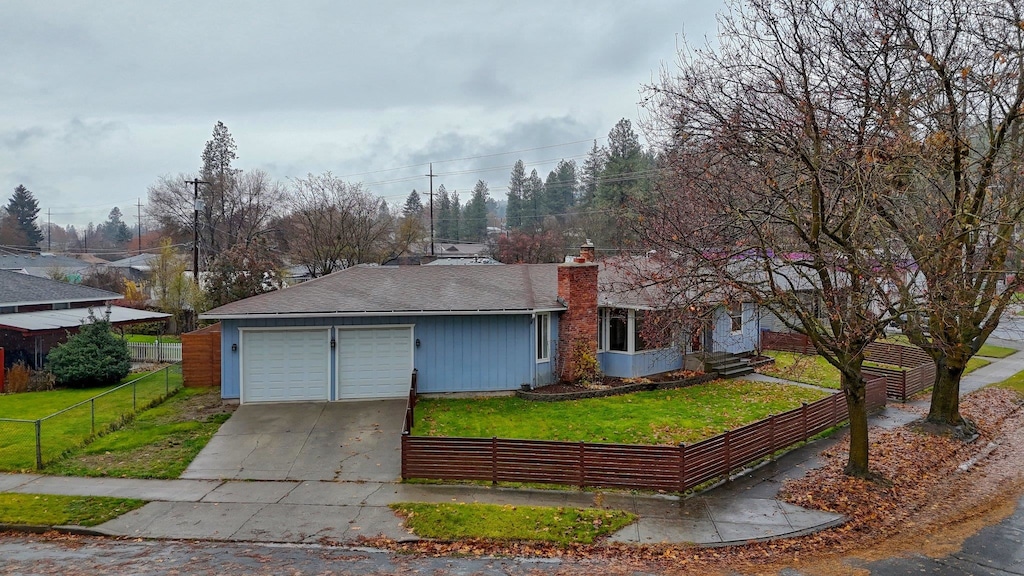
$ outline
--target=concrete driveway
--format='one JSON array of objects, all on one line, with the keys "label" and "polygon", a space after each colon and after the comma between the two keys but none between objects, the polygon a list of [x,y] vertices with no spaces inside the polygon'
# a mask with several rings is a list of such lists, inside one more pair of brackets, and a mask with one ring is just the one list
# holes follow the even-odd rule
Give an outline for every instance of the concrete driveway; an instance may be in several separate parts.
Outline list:
[{"label": "concrete driveway", "polygon": [[180,478],[205,479],[292,480],[396,481],[400,476],[400,439],[406,399],[380,401],[255,404],[242,405],[220,429]]}]

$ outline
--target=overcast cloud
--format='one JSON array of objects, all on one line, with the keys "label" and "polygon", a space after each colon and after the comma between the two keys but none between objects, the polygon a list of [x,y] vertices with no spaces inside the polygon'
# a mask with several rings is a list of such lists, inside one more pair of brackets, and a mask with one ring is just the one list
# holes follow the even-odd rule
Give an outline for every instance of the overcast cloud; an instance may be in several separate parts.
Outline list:
[{"label": "overcast cloud", "polygon": [[198,170],[200,153],[218,119],[226,123],[238,146],[238,168],[262,168],[281,180],[328,171],[363,183],[393,203],[400,203],[412,189],[427,190],[426,163],[434,161],[435,181],[466,196],[478,177],[489,182],[494,197],[502,199],[512,163],[519,157],[543,176],[560,157],[581,160],[595,138],[603,138],[620,117],[637,120],[638,88],[673,60],[680,33],[694,39],[712,33],[719,1],[441,2],[351,2],[319,1],[271,2],[71,2],[5,1],[0,9],[0,69],[6,71],[0,89],[0,195],[4,201],[19,183],[29,188],[58,224],[98,222],[117,204],[134,224],[135,203],[160,175]]}]

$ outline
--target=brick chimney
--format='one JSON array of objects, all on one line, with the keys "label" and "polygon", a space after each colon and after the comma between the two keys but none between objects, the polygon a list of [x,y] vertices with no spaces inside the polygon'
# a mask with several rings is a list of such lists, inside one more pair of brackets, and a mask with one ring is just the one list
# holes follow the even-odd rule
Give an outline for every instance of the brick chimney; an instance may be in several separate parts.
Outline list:
[{"label": "brick chimney", "polygon": [[596,358],[597,353],[598,315],[598,264],[593,261],[594,246],[588,241],[581,249],[581,255],[572,262],[560,264],[557,271],[558,289],[558,296],[565,302],[568,309],[560,318],[557,351],[559,361],[558,374],[559,380],[572,381],[576,371],[573,349],[579,341]]},{"label": "brick chimney", "polygon": [[595,262],[595,247],[591,240],[587,239],[585,243],[580,247],[580,258],[585,262]]}]

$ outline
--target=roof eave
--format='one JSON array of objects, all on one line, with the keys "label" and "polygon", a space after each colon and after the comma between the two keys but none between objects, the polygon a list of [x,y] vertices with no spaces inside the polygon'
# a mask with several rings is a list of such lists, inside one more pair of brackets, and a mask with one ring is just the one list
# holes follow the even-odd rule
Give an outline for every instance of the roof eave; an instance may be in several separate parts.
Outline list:
[{"label": "roof eave", "polygon": [[550,307],[548,308],[497,309],[461,310],[415,310],[320,312],[280,313],[215,314],[205,313],[200,314],[199,318],[205,320],[225,320],[287,318],[308,318],[329,317],[333,318],[348,317],[401,316],[449,316],[456,315],[460,316],[471,315],[517,315],[565,311],[566,307]]}]

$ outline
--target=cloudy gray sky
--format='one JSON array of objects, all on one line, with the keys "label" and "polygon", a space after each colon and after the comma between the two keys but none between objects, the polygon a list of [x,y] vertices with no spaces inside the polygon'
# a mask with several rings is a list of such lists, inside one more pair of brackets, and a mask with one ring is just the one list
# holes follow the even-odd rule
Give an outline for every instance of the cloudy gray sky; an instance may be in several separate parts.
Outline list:
[{"label": "cloudy gray sky", "polygon": [[4,203],[18,183],[28,187],[57,224],[100,222],[116,204],[134,225],[136,202],[159,176],[198,170],[201,152],[217,120],[225,122],[238,144],[239,169],[263,168],[282,180],[330,170],[399,204],[412,189],[427,190],[426,163],[434,161],[435,181],[466,196],[478,178],[489,182],[493,197],[503,198],[511,166],[518,157],[544,175],[559,158],[582,159],[595,137],[601,141],[620,117],[638,121],[638,89],[673,59],[681,33],[693,40],[713,33],[720,0],[499,2],[331,1],[140,2],[107,0],[100,2],[9,0],[0,5],[0,71],[0,190]]}]

